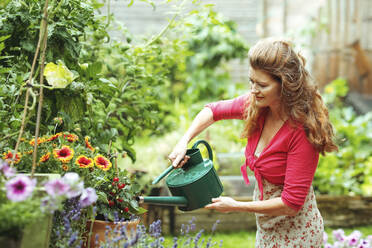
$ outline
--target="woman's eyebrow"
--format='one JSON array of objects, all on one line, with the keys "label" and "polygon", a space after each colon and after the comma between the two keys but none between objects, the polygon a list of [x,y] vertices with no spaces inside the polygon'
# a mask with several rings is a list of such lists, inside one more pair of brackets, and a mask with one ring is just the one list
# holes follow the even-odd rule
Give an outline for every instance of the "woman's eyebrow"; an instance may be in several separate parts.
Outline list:
[{"label": "woman's eyebrow", "polygon": [[249,78],[250,80],[259,84],[265,84],[266,82],[259,81],[254,79],[250,77]]}]

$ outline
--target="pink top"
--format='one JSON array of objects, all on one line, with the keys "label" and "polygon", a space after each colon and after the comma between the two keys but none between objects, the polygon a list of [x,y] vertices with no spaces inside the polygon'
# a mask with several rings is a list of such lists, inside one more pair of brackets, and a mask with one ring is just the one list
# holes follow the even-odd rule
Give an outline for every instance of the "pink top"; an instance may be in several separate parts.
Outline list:
[{"label": "pink top", "polygon": [[[249,180],[247,174],[247,165],[253,171],[261,193],[260,199],[263,199],[262,177],[273,184],[284,185],[281,197],[284,203],[295,210],[300,210],[305,201],[315,173],[319,158],[319,154],[307,139],[306,134],[301,124],[296,127],[290,125],[287,120],[263,150],[258,158],[253,155],[255,151],[263,129],[266,114],[264,113],[259,117],[258,124],[259,128],[247,141],[245,152],[246,159],[245,164],[241,166],[241,172],[246,183],[249,184]],[[209,107],[213,113],[213,119],[216,121],[224,119],[243,119],[245,101],[249,100],[250,93],[231,100],[220,101],[207,104],[206,107]]]}]

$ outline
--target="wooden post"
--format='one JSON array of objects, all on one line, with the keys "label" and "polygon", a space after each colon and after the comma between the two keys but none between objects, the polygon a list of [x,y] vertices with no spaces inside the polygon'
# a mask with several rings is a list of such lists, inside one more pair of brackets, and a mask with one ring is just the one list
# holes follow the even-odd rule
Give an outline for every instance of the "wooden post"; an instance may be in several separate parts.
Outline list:
[{"label": "wooden post", "polygon": [[267,9],[268,7],[267,0],[262,0],[262,34],[263,38],[267,37],[268,35],[268,27],[267,22],[268,24],[268,14],[267,16],[268,9]]},{"label": "wooden post", "polygon": [[340,66],[340,76],[344,77],[344,78],[348,79],[348,67],[347,65],[349,61],[347,54],[348,54],[348,46],[349,40],[348,42],[349,32],[349,18],[350,4],[350,0],[344,0],[345,3],[343,7],[344,19],[343,38],[341,55]]},{"label": "wooden post", "polygon": [[[327,53],[326,62],[326,71],[329,72],[330,72],[330,61],[332,46],[332,40],[333,42],[332,35],[332,30],[333,32],[332,25],[332,0],[328,0],[327,3],[327,19],[328,23],[327,27],[328,31],[327,34],[327,38],[326,55]],[[326,85],[331,80],[331,76],[330,73],[327,73],[326,76]]]},{"label": "wooden post", "polygon": [[335,3],[335,8],[336,12],[335,17],[335,29],[334,46],[335,52],[333,58],[334,56],[334,66],[333,75],[333,79],[338,77],[340,74],[340,67],[339,67],[341,46],[342,43],[341,38],[341,9],[340,4],[341,4],[339,0],[336,0]]},{"label": "wooden post", "polygon": [[282,25],[283,29],[283,34],[286,34],[287,30],[287,18],[288,12],[287,14],[288,10],[288,2],[289,1],[285,0],[283,2],[283,16],[282,21],[283,21]]}]

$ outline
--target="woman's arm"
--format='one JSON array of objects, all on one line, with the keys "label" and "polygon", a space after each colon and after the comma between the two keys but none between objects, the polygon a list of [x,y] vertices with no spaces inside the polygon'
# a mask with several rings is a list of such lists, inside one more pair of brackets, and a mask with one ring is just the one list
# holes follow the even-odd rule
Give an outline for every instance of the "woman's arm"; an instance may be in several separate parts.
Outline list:
[{"label": "woman's arm", "polygon": [[211,203],[204,207],[207,209],[214,209],[220,212],[251,212],[269,215],[274,216],[283,216],[281,215],[295,216],[297,213],[297,211],[291,208],[283,202],[281,198],[279,197],[267,200],[246,202],[237,201],[229,197],[220,197],[218,198],[213,198]]},{"label": "woman's arm", "polygon": [[171,160],[174,167],[182,167],[183,165],[187,160],[183,160],[180,164],[180,161],[184,158],[187,148],[188,143],[196,136],[213,123],[214,123],[213,114],[212,110],[208,107],[206,107],[200,111],[193,121],[191,125],[188,129],[187,131],[177,144],[169,156],[170,161]]}]

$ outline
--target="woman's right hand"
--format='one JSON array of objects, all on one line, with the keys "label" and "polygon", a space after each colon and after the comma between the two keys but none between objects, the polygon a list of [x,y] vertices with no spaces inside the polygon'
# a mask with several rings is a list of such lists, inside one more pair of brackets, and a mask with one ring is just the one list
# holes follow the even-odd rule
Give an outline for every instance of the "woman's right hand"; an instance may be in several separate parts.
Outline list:
[{"label": "woman's right hand", "polygon": [[186,142],[182,140],[177,143],[173,150],[168,157],[171,161],[174,168],[180,168],[188,161],[190,157],[189,156],[185,156],[187,149],[187,142]]}]

